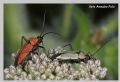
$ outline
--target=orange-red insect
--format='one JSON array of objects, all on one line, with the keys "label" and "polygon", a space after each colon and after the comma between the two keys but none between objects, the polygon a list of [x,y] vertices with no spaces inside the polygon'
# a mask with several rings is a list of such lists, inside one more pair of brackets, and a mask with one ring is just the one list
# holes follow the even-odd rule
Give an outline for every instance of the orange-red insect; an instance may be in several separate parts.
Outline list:
[{"label": "orange-red insect", "polygon": [[25,62],[22,62],[26,59],[28,59],[26,58],[30,55],[31,51],[33,53],[36,49],[37,51],[38,47],[43,48],[44,50],[46,49],[42,46],[39,46],[39,44],[43,42],[43,37],[48,34],[50,33],[57,34],[57,33],[52,32],[48,32],[44,34],[33,38],[29,40],[26,40],[24,36],[22,36],[22,41],[24,39],[26,42],[20,49],[17,54],[16,58],[15,59],[14,65],[16,66]]},{"label": "orange-red insect", "polygon": [[43,37],[46,35],[51,33],[59,35],[59,34],[52,32],[48,32],[42,35],[43,31],[44,31],[44,25],[45,17],[45,13],[44,15],[43,28],[43,30],[41,34],[41,35],[40,35],[29,40],[27,40],[23,35],[22,37],[22,41],[20,42],[23,42],[23,39],[27,42],[21,47],[16,56],[14,64],[16,66],[20,64],[24,64],[25,62],[25,60],[29,59],[30,55],[30,53],[34,53],[36,49],[37,51],[38,47],[45,49],[44,50],[46,49],[42,46],[39,46],[40,43],[43,43]]}]

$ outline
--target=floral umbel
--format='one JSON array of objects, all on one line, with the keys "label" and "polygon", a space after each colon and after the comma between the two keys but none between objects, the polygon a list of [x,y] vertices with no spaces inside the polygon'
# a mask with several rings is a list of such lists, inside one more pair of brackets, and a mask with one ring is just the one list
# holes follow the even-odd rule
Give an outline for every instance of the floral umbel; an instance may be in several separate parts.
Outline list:
[{"label": "floral umbel", "polygon": [[[48,54],[43,53],[35,54],[31,53],[32,60],[28,60],[25,66],[24,65],[24,69],[23,70],[22,65],[20,65],[16,67],[14,65],[10,65],[9,68],[5,68],[4,71],[4,79],[7,80],[97,80],[104,79],[106,76],[107,68],[105,67],[101,67],[101,61],[97,59],[96,60],[92,60],[92,59],[87,61],[87,63],[84,62],[76,63],[62,62],[64,63],[59,62],[59,60],[57,59],[51,60],[51,58],[47,56],[52,54],[48,53]],[[55,49],[51,49],[47,52],[52,52],[54,50],[55,53],[59,52],[59,47]],[[13,57],[16,54],[12,54]],[[53,53],[52,55],[54,55]]]}]

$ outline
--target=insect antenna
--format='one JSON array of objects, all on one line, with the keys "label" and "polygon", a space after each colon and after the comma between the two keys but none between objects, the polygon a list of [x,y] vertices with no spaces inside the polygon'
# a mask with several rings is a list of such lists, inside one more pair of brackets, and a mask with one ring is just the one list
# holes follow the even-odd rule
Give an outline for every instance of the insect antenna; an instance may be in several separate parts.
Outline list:
[{"label": "insect antenna", "polygon": [[[42,37],[43,37],[48,34],[55,34],[61,36],[60,34],[53,32],[48,32],[44,34],[43,33],[45,29],[44,24],[45,26],[45,19],[46,15],[45,17],[46,13],[46,9],[45,9],[43,22],[42,29],[43,27],[42,32],[40,35]],[[43,34],[43,35],[42,36],[42,34]]]},{"label": "insect antenna", "polygon": [[109,42],[110,42],[110,40],[108,41],[103,42],[101,46],[94,52],[93,53],[92,55],[94,55],[99,51]]},{"label": "insect antenna", "polygon": [[42,28],[42,33],[40,35],[41,37],[45,29],[44,24],[45,26],[45,21],[46,9],[45,9],[43,21],[42,27],[43,29]]},{"label": "insect antenna", "polygon": [[54,34],[60,36],[62,36],[60,34],[53,32],[48,32],[44,34],[40,37],[43,37],[49,34]]}]

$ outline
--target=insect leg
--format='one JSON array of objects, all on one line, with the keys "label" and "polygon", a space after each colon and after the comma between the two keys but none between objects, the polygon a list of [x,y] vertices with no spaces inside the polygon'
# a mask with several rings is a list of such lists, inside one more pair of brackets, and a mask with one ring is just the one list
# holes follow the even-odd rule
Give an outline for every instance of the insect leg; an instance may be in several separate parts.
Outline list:
[{"label": "insect leg", "polygon": [[44,44],[42,40],[42,45],[44,48]]},{"label": "insect leg", "polygon": [[46,52],[45,47],[41,46],[37,46],[37,47],[42,48],[44,52]]},{"label": "insect leg", "polygon": [[38,54],[39,53],[35,52],[38,48],[42,48],[45,53],[45,47],[37,45],[37,46],[34,47],[32,51],[32,53],[34,53]]},{"label": "insect leg", "polygon": [[[42,40],[41,44],[42,42],[42,46],[38,46],[38,47],[43,49],[44,53],[45,52],[45,48]],[[38,48],[38,53],[40,51]]]},{"label": "insect leg", "polygon": [[80,50],[75,53],[80,54],[80,52],[83,52]]},{"label": "insect leg", "polygon": [[27,70],[25,70],[25,67],[27,63],[27,60],[26,60],[21,64],[22,66],[23,71],[27,72]]},{"label": "insect leg", "polygon": [[[62,53],[58,53],[50,57],[51,60],[52,58],[52,60],[61,55],[65,53],[63,51]],[[67,45],[62,46],[62,48],[69,46],[72,51],[73,51],[72,45],[71,44],[67,44]]]},{"label": "insect leg", "polygon": [[23,36],[21,38],[21,47],[23,44],[23,40],[27,42],[29,41]]},{"label": "insect leg", "polygon": [[28,55],[23,61],[21,64],[22,66],[23,71],[27,72],[28,74],[28,66],[25,66],[29,63],[26,63],[30,60],[32,60],[32,59],[31,55]]},{"label": "insect leg", "polygon": [[67,45],[64,45],[63,48],[67,47],[68,45],[72,51],[73,51],[72,45],[71,44],[67,44]]}]

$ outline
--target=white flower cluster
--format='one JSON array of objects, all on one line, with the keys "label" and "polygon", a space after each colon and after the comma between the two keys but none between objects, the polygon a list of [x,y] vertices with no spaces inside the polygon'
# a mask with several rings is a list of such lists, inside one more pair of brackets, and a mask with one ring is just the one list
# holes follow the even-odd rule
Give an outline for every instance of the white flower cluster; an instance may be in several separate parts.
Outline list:
[{"label": "white flower cluster", "polygon": [[16,67],[15,67],[12,65],[9,66],[9,68],[5,68],[4,71],[4,79],[7,80],[97,80],[105,78],[107,70],[107,68],[103,67],[101,67],[101,63],[100,60],[88,60],[88,62],[86,63],[82,62],[78,63],[67,63],[69,62],[65,63],[66,62],[62,63],[60,62],[56,59],[52,60],[44,53],[42,53],[38,55],[36,54],[32,54],[32,60],[28,60],[24,68],[24,70],[23,70],[21,65],[20,65]]}]

